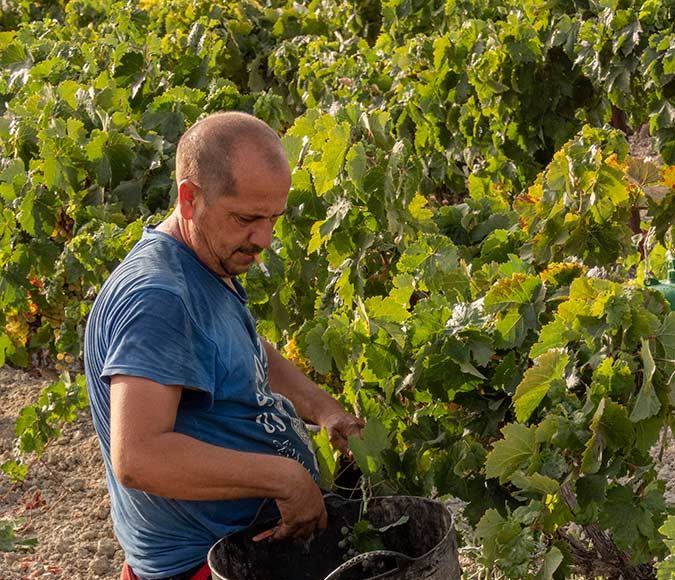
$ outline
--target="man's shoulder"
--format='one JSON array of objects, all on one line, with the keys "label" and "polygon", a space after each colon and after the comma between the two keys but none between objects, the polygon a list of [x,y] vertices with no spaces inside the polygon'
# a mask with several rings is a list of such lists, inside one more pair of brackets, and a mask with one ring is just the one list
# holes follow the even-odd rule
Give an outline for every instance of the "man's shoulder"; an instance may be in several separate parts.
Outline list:
[{"label": "man's shoulder", "polygon": [[205,274],[204,269],[191,251],[183,246],[180,242],[158,232],[151,232],[151,235],[144,234],[143,238],[139,241],[110,276],[108,283],[113,284],[127,291],[162,289],[169,291],[181,292],[191,280],[196,280]]}]

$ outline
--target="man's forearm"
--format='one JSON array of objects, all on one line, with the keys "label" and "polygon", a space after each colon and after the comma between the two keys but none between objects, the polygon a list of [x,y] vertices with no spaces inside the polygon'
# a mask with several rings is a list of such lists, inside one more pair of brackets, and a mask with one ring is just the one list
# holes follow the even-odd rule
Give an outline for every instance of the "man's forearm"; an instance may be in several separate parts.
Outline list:
[{"label": "man's forearm", "polygon": [[302,478],[304,469],[295,461],[278,456],[236,451],[209,444],[179,433],[170,432],[125,445],[123,441],[113,451],[113,463],[116,476],[124,486],[175,499],[198,500],[212,500],[263,497],[278,497],[294,478]]},{"label": "man's forearm", "polygon": [[272,390],[288,398],[294,405],[298,413],[303,420],[319,425],[323,424],[326,418],[333,414],[343,412],[341,405],[331,396],[321,389],[291,362],[286,359],[267,341],[263,341],[268,357],[270,386]]}]

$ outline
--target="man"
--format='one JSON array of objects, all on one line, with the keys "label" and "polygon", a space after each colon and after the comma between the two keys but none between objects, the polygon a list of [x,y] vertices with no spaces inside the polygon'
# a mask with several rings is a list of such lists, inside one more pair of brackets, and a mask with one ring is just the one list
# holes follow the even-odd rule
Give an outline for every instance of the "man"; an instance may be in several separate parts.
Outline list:
[{"label": "man", "polygon": [[256,333],[255,323],[246,306],[246,295],[236,276],[247,271],[260,252],[271,245],[273,225],[285,211],[291,180],[288,162],[278,137],[265,123],[249,115],[234,112],[213,114],[191,127],[179,142],[176,158],[177,204],[170,217],[155,228],[146,228],[142,238],[103,286],[89,316],[85,339],[85,366],[94,422],[104,456],[113,523],[127,560],[123,577],[153,580],[161,578],[191,578],[197,569],[203,572],[207,551],[220,537],[249,525],[265,497],[273,499],[279,511],[279,524],[264,536],[276,539],[291,537],[307,538],[326,526],[326,512],[317,480],[316,463],[302,419],[326,428],[334,444],[345,452],[347,438],[360,432],[363,422],[344,410]]}]

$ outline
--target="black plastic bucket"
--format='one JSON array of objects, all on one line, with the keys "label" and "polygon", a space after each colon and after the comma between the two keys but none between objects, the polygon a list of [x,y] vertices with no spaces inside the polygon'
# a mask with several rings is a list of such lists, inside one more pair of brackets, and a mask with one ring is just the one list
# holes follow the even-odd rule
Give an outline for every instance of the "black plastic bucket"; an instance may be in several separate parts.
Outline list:
[{"label": "black plastic bucket", "polygon": [[361,504],[360,500],[346,500],[332,496],[325,499],[328,516],[328,529],[310,541],[293,540],[253,542],[252,537],[277,523],[266,521],[222,538],[209,550],[208,561],[214,580],[373,580],[378,579],[399,580],[456,580],[461,576],[452,516],[442,503],[424,498],[403,496],[377,497],[369,500],[365,517],[374,528],[382,528],[398,522],[402,516],[409,516],[407,521],[382,532],[381,537],[385,549],[360,554],[348,559],[346,549],[338,546],[343,537],[340,528],[353,526],[360,518]]}]

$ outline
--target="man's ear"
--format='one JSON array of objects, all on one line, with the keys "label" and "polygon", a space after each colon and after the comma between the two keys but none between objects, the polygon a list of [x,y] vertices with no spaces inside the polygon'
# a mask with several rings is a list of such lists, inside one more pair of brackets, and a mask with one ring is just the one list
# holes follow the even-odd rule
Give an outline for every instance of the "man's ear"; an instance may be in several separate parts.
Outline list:
[{"label": "man's ear", "polygon": [[193,215],[195,198],[198,194],[198,187],[188,179],[184,179],[178,185],[178,201],[181,217],[186,220],[191,220]]}]

